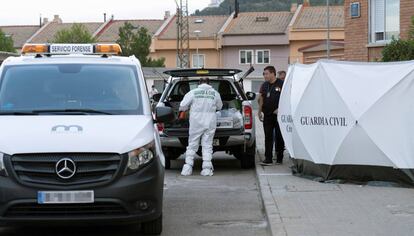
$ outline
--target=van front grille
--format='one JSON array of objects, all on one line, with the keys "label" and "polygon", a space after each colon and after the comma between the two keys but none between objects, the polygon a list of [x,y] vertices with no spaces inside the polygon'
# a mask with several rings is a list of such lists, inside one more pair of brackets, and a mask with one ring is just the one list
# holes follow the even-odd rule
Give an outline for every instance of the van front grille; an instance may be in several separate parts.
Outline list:
[{"label": "van front grille", "polygon": [[[29,184],[39,184],[61,186],[81,185],[86,184],[102,183],[110,181],[115,176],[119,169],[121,164],[121,156],[118,154],[76,153],[74,154],[23,154],[13,155],[11,158],[12,167],[17,177],[21,182]],[[74,170],[73,176],[70,176],[70,172],[65,173],[65,171],[59,174],[58,171],[65,167],[65,163],[61,160],[69,160],[67,164],[69,169],[69,171]],[[57,167],[58,162],[62,162],[61,166]]]}]

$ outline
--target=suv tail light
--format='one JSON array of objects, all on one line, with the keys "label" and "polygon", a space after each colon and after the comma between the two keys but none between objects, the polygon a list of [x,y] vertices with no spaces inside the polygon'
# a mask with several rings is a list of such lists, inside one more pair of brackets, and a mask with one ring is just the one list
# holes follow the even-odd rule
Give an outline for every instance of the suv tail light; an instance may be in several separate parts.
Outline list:
[{"label": "suv tail light", "polygon": [[253,114],[251,106],[244,106],[244,125],[245,129],[252,129],[253,121]]},{"label": "suv tail light", "polygon": [[164,124],[162,123],[157,123],[157,127],[159,132],[163,132],[164,130]]}]

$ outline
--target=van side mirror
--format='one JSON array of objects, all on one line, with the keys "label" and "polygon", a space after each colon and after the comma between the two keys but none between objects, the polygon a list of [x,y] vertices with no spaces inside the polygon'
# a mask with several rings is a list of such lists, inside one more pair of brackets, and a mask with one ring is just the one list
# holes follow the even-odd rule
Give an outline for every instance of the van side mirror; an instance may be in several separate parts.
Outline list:
[{"label": "van side mirror", "polygon": [[246,95],[248,100],[250,101],[255,100],[256,96],[256,94],[252,92],[247,92]]},{"label": "van side mirror", "polygon": [[152,98],[155,102],[159,102],[162,95],[161,93],[157,93],[159,94],[154,94],[152,97]]},{"label": "van side mirror", "polygon": [[155,112],[156,122],[159,123],[163,123],[172,122],[175,118],[174,112],[173,111],[171,107],[157,107],[155,108]]}]

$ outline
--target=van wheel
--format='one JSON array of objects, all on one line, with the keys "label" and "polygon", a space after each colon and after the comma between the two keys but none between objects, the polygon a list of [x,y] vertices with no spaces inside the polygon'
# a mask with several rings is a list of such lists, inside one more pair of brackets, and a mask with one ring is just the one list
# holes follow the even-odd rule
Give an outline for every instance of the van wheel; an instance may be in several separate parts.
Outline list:
[{"label": "van wheel", "polygon": [[256,143],[252,143],[254,144],[250,147],[247,147],[245,153],[243,153],[239,160],[240,160],[242,170],[243,169],[251,169],[255,167],[255,161],[256,147]]},{"label": "van wheel", "polygon": [[141,225],[141,232],[146,235],[160,235],[162,232],[162,214],[160,217],[152,221],[147,222],[143,222]]}]

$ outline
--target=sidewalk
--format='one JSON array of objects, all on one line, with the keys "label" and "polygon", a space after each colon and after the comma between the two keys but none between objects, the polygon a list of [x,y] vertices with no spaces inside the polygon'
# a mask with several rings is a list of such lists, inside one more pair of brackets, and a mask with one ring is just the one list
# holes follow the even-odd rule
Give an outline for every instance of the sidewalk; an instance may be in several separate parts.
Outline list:
[{"label": "sidewalk", "polygon": [[[353,235],[396,235],[414,235],[414,189],[386,187],[377,187],[346,184],[325,184],[293,176],[289,167],[291,163],[285,155],[285,163],[281,166],[263,167],[257,164],[256,171],[265,210],[269,223],[269,227],[273,235],[304,236],[322,235],[326,236]],[[264,140],[262,123],[258,121],[256,130],[258,153],[257,157],[258,161],[264,159]]]}]

